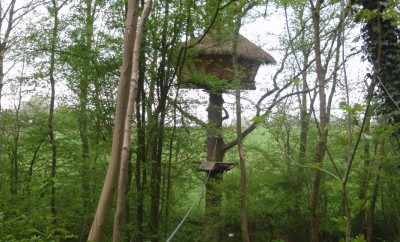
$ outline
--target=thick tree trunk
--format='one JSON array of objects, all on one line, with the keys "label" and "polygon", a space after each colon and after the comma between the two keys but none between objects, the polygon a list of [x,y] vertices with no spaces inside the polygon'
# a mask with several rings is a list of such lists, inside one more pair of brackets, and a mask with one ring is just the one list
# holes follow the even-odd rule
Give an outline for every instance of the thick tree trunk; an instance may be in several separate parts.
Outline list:
[{"label": "thick tree trunk", "polygon": [[129,99],[131,72],[132,74],[132,59],[134,46],[134,42],[136,37],[137,19],[135,15],[138,2],[137,0],[130,0],[128,3],[128,9],[124,39],[123,58],[123,63],[121,68],[120,81],[118,87],[118,91],[116,111],[114,124],[112,144],[111,157],[103,187],[95,215],[88,238],[88,241],[95,242],[101,241],[104,234],[104,225],[108,210],[109,210],[117,179],[119,174],[122,146],[124,138],[125,120],[127,113],[127,107]]},{"label": "thick tree trunk", "polygon": [[[222,195],[219,187],[222,181],[223,174],[211,172],[208,174],[208,181],[206,184],[205,226],[204,233],[204,241],[215,242],[219,242],[221,237],[220,235],[222,226],[222,222],[220,218],[220,212],[222,200]],[[224,144],[221,132],[222,126],[222,116],[223,102],[222,93],[215,93],[211,91],[209,93],[208,122],[209,126],[207,130],[207,161],[222,162],[224,155]]]}]

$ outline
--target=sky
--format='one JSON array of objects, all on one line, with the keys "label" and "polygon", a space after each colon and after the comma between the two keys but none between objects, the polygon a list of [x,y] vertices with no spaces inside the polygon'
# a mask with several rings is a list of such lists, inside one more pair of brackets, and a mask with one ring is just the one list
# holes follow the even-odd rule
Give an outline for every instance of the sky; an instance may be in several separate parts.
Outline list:
[{"label": "sky", "polygon": [[[261,47],[273,56],[277,62],[277,65],[260,66],[255,80],[257,89],[242,92],[243,101],[242,102],[242,117],[244,125],[249,125],[255,114],[255,110],[254,105],[265,92],[272,89],[272,83],[273,77],[279,66],[282,61],[283,55],[282,47],[279,39],[287,33],[286,27],[284,9],[271,6],[267,10],[267,16],[255,19],[249,18],[245,20],[240,32],[244,36],[254,43]],[[366,73],[369,65],[361,60],[361,54],[351,58],[348,62],[346,66],[350,89],[350,104],[362,103],[364,99],[362,80]],[[195,91],[186,91],[185,99],[200,100],[201,104],[194,108],[192,114],[196,114],[206,122],[207,113],[206,111],[207,107],[208,95],[203,91]],[[360,49],[362,44],[361,38],[357,38],[360,34],[360,28],[356,26],[351,33],[347,33],[346,48],[345,50],[348,54],[353,48]],[[235,112],[234,108],[235,104],[235,97],[231,94],[224,94],[225,106],[230,114],[230,118],[225,121],[224,125],[232,125],[235,121]],[[332,115],[343,118],[344,114],[339,107],[339,102],[345,98],[345,93],[338,90],[332,106]],[[291,105],[290,113],[294,115],[298,115],[298,104]],[[252,15],[256,12],[264,12],[265,8],[258,8],[253,11]],[[291,100],[295,104],[297,98],[293,97]],[[268,104],[268,99],[263,103]],[[315,109],[318,110],[317,104]]]},{"label": "sky", "polygon": [[[250,18],[246,18],[242,27],[240,33],[272,55],[278,63],[275,65],[265,66],[261,66],[256,77],[257,90],[245,91],[242,93],[243,99],[243,116],[244,121],[250,121],[254,115],[255,111],[252,103],[255,103],[267,90],[272,88],[272,78],[281,62],[283,55],[280,44],[280,37],[286,34],[286,27],[283,9],[269,6],[267,10],[267,17]],[[362,90],[363,87],[358,84],[365,74],[367,70],[367,64],[361,61],[360,54],[350,59],[346,67],[351,87],[351,103],[362,102],[364,97]],[[183,90],[182,93],[185,100],[190,101],[194,101],[198,104],[192,105],[191,109],[193,114],[206,121],[207,114],[206,114],[208,95],[204,91],[198,90]],[[230,114],[230,118],[225,121],[225,125],[234,123],[234,103],[235,97],[231,94],[224,94],[225,106]],[[59,103],[69,96],[73,95],[61,81],[56,85],[57,101]],[[346,50],[348,53],[353,47],[360,48],[361,44],[360,40],[352,42],[361,32],[357,29],[348,34],[348,38]],[[36,91],[30,94],[26,93],[23,98],[23,101],[27,101],[34,95],[39,95],[44,96],[48,95],[48,87],[37,87]],[[2,105],[7,108],[11,108],[16,105],[16,97],[6,95],[3,99]],[[344,115],[338,108],[338,103],[345,95],[340,92],[334,103],[333,114],[339,117]],[[21,68],[14,67],[9,74],[9,76],[17,75],[21,73]],[[264,12],[265,8],[257,8],[249,15],[251,16],[256,12]],[[298,113],[297,105],[293,105],[290,111],[294,114]],[[4,90],[5,94],[10,93],[11,89],[10,84]],[[9,67],[12,64],[8,63]]]}]

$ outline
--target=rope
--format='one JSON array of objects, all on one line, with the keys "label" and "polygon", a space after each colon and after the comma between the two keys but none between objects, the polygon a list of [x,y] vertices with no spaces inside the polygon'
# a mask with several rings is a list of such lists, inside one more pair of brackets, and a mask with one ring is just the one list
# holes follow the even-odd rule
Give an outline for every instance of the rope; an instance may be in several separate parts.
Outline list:
[{"label": "rope", "polygon": [[205,186],[207,183],[209,179],[211,173],[211,169],[208,173],[208,174],[204,183],[204,185],[199,197],[198,201],[194,201],[190,207],[187,211],[182,219],[170,235],[166,241],[166,242],[170,242],[174,237],[186,220],[189,216],[193,209],[196,205],[197,203],[199,204],[203,198],[205,191]]}]

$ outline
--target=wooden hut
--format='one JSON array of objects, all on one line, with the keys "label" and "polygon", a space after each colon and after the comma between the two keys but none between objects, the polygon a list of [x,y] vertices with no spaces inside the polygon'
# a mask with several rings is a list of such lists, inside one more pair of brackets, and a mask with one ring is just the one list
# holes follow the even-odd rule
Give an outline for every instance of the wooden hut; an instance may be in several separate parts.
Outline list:
[{"label": "wooden hut", "polygon": [[[181,87],[188,88],[197,88],[209,90],[214,89],[223,92],[230,89],[236,89],[238,84],[233,81],[234,77],[233,58],[233,42],[232,38],[223,38],[214,36],[210,34],[205,36],[201,42],[190,49],[187,60],[182,70]],[[276,62],[273,57],[261,48],[256,45],[243,36],[239,34],[237,46],[238,78],[240,82],[240,89],[245,90],[255,90],[256,88],[254,80],[260,64],[272,64]]]}]

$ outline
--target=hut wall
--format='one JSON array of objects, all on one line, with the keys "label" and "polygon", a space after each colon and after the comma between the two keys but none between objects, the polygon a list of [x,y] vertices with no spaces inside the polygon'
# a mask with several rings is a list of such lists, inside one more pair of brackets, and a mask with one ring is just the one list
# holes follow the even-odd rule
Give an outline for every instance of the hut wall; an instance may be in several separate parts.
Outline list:
[{"label": "hut wall", "polygon": [[[209,89],[222,84],[220,83],[209,83],[209,81],[215,81],[215,79],[219,79],[225,87],[222,89],[235,89],[235,86],[232,80],[234,79],[234,69],[232,63],[232,58],[229,56],[218,56],[206,55],[204,56],[200,56],[192,61],[185,64],[182,73],[182,87],[187,88],[202,88]],[[244,90],[255,90],[255,84],[254,79],[260,64],[256,62],[242,59],[238,59],[239,69],[240,88]],[[211,80],[199,80],[199,78],[209,79]]]}]

